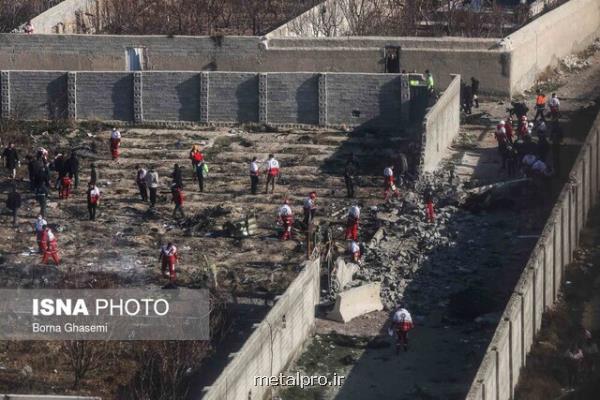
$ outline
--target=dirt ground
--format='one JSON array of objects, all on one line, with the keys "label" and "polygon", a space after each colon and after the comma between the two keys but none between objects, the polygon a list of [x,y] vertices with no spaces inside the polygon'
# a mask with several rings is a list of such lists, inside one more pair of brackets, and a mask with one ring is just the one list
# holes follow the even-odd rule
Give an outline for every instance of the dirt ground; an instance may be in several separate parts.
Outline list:
[{"label": "dirt ground", "polygon": [[[295,275],[305,256],[304,234],[300,226],[293,241],[278,241],[277,210],[287,196],[298,220],[302,220],[302,202],[311,190],[318,191],[318,220],[327,219],[336,211],[340,222],[346,217],[338,212],[351,204],[372,205],[381,195],[381,172],[385,163],[406,141],[400,137],[330,130],[285,130],[259,131],[252,128],[172,129],[122,128],[121,156],[118,161],[111,161],[108,146],[110,127],[88,124],[73,127],[32,125],[20,126],[23,132],[9,131],[1,137],[3,146],[14,139],[23,161],[17,175],[17,187],[24,199],[17,226],[13,228],[7,209],[0,210],[0,266],[0,286],[37,288],[46,287],[96,288],[164,285],[168,281],[161,275],[158,259],[160,245],[172,240],[177,246],[181,257],[177,269],[179,286],[202,287],[213,284],[214,278],[207,264],[215,266],[217,285],[234,300],[245,298],[271,298],[283,292]],[[50,157],[76,149],[81,156],[80,186],[69,199],[59,201],[56,190],[51,191],[46,219],[57,235],[62,262],[60,266],[41,265],[32,225],[40,210],[30,191],[24,157],[40,146],[50,149]],[[7,346],[0,349],[0,391],[22,392],[71,393],[69,376],[54,358],[43,358],[50,361],[33,363],[31,355],[21,346]],[[250,195],[248,169],[252,155],[263,161],[272,152],[281,163],[282,173],[274,194],[264,194],[264,175],[257,195]],[[155,167],[161,179],[159,200],[154,211],[141,201],[134,181],[136,164]],[[186,219],[172,219],[173,206],[169,191],[170,175],[175,163],[183,166]],[[351,151],[361,160],[360,188],[354,200],[347,200],[342,176],[344,161]],[[194,181],[188,154],[192,144],[205,143],[204,152],[209,169],[203,194]],[[91,163],[95,163],[98,173],[98,185],[102,195],[96,222],[88,221],[85,190]],[[246,217],[255,216],[259,225],[255,236],[241,240],[230,237],[222,230],[225,222]],[[262,309],[253,315],[243,315],[244,323],[233,325],[235,346],[264,313]],[[33,368],[33,379],[20,380],[5,371],[21,371],[27,367]],[[93,394],[98,381],[88,381],[79,393]],[[3,169],[0,189],[7,194],[11,183]],[[110,386],[117,381],[102,374],[103,385]],[[252,310],[236,304],[245,314]]]},{"label": "dirt ground", "polygon": [[[416,327],[411,333],[410,351],[396,356],[387,335],[385,324],[389,316],[387,311],[372,313],[355,319],[345,325],[323,319],[317,320],[317,335],[300,358],[285,374],[328,375],[335,374],[347,376],[343,386],[314,387],[309,389],[288,388],[279,392],[282,399],[463,399],[492,336],[499,317],[543,226],[554,199],[598,111],[597,103],[600,86],[600,54],[587,53],[591,66],[581,70],[555,73],[543,86],[548,95],[555,89],[561,101],[561,122],[565,135],[561,153],[561,170],[551,183],[546,201],[524,197],[516,198],[518,206],[511,209],[472,214],[459,211],[449,223],[448,230],[455,232],[456,246],[439,248],[432,255],[435,261],[409,284],[404,300],[416,321]],[[488,98],[461,127],[461,137],[451,151],[445,168],[452,168],[466,186],[476,186],[507,180],[506,172],[500,170],[500,161],[493,133],[496,123],[506,115],[505,110],[510,103]],[[473,320],[458,319],[453,316],[459,295],[466,305],[491,300],[487,313]],[[454,266],[455,272],[435,272],[444,263]],[[534,95],[530,93],[526,98],[531,110]]]}]

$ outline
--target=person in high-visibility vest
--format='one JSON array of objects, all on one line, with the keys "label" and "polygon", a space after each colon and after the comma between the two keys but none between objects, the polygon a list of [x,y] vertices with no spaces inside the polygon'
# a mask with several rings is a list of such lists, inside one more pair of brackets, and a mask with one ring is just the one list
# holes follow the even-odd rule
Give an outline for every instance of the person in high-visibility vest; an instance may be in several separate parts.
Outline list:
[{"label": "person in high-visibility vest", "polygon": [[426,69],[425,74],[425,79],[427,88],[429,92],[433,92],[434,88],[434,79],[430,71]]},{"label": "person in high-visibility vest", "polygon": [[538,90],[536,98],[536,113],[534,119],[535,122],[538,118],[538,117],[542,119],[543,120],[545,120],[544,113],[546,106],[546,98],[545,94],[543,94],[541,90]]}]

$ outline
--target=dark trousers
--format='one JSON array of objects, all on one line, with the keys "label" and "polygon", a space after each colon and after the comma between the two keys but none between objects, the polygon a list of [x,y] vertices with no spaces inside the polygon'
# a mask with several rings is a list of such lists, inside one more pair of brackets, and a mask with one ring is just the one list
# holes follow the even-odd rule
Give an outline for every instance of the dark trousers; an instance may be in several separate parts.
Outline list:
[{"label": "dark trousers", "polygon": [[172,216],[174,217],[172,218],[176,218],[177,213],[179,213],[181,217],[181,218],[185,218],[184,212],[181,204],[175,204],[175,205]]},{"label": "dark trousers", "polygon": [[303,221],[304,225],[308,227],[309,223],[313,220],[315,215],[316,209],[310,209],[312,210],[306,209],[304,209],[304,219]]},{"label": "dark trousers", "polygon": [[150,187],[149,190],[150,203],[151,207],[153,207],[155,206],[157,193],[157,188],[154,188]]},{"label": "dark trousers", "polygon": [[44,217],[46,217],[47,203],[46,198],[42,198],[44,199],[38,199],[38,201],[40,208],[40,214]]},{"label": "dark trousers", "polygon": [[545,108],[539,107],[536,106],[536,113],[534,119],[534,120],[538,120],[536,119],[540,118],[543,120],[545,120],[544,112]]},{"label": "dark trousers", "polygon": [[11,209],[13,220],[13,225],[16,225],[17,223],[17,214],[18,210],[16,207],[15,209]]},{"label": "dark trousers", "polygon": [[148,192],[147,187],[145,183],[138,183],[139,192],[141,197],[142,201],[147,202],[148,200]]},{"label": "dark trousers", "polygon": [[401,347],[403,347],[406,352],[408,349],[408,336],[407,338],[408,331],[400,330],[402,329],[397,329],[396,332],[397,336],[396,347],[396,352],[399,352]]},{"label": "dark trousers", "polygon": [[78,188],[79,182],[79,173],[77,172],[73,173],[69,173],[69,177],[73,180],[74,187],[75,189]]},{"label": "dark trousers", "polygon": [[92,221],[94,221],[96,217],[97,204],[88,204],[89,219]]},{"label": "dark trousers", "polygon": [[201,168],[197,168],[197,172],[196,174],[198,181],[199,188],[200,192],[203,192],[204,188],[204,176],[203,176]]},{"label": "dark trousers", "polygon": [[354,193],[354,185],[353,178],[350,176],[345,175],[344,177],[347,193],[347,197],[349,198],[353,198],[355,194]]},{"label": "dark trousers", "polygon": [[251,193],[256,195],[259,182],[259,177],[255,175],[251,175],[250,177],[251,183]]}]

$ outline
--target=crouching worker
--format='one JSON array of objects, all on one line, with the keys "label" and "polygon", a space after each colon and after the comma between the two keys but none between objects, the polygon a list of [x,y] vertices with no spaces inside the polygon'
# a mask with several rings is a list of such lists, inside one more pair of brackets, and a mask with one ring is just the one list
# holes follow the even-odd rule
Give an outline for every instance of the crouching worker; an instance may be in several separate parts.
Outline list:
[{"label": "crouching worker", "polygon": [[410,313],[405,309],[403,305],[398,305],[392,317],[391,326],[390,330],[392,335],[396,334],[396,354],[399,354],[401,346],[405,350],[403,351],[408,351],[408,332],[414,327]]},{"label": "crouching worker", "polygon": [[176,280],[175,264],[176,264],[178,258],[176,246],[173,243],[169,242],[166,246],[162,245],[160,252],[159,260],[161,263],[161,271],[164,277],[166,276],[168,268],[168,276],[170,277],[170,281],[173,282]]},{"label": "crouching worker", "polygon": [[58,255],[58,251],[57,240],[55,236],[51,230],[47,225],[44,225],[40,241],[43,255],[42,260],[42,264],[46,264],[50,256],[58,267],[60,260]]},{"label": "crouching worker", "polygon": [[348,251],[351,257],[352,262],[360,265],[362,263],[361,258],[362,258],[362,254],[360,246],[356,241],[352,240],[350,240],[348,246]]},{"label": "crouching worker", "polygon": [[278,214],[278,222],[283,228],[283,232],[281,236],[281,240],[288,240],[292,239],[292,228],[294,220],[293,213],[289,205],[289,201],[286,199],[283,204],[280,208]]}]

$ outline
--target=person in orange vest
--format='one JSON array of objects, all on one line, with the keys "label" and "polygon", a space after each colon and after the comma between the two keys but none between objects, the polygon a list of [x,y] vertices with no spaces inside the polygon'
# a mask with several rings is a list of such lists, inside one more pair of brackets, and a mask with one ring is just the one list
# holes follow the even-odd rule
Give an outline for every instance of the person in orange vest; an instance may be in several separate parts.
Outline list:
[{"label": "person in orange vest", "polygon": [[68,199],[71,192],[71,188],[72,180],[67,174],[60,179],[59,188],[59,198],[62,199]]},{"label": "person in orange vest", "polygon": [[393,197],[399,197],[399,192],[395,184],[393,166],[389,166],[384,169],[384,201],[387,201],[391,190]]},{"label": "person in orange vest", "polygon": [[288,240],[292,239],[292,228],[294,220],[293,213],[289,205],[289,202],[286,198],[283,205],[280,208],[278,214],[278,223],[282,225],[283,229],[283,234],[282,232],[281,240]]},{"label": "person in orange vest", "polygon": [[303,223],[307,228],[314,218],[317,209],[316,202],[316,196],[317,198],[316,192],[312,191],[309,195],[304,201],[303,208],[304,214],[304,218]]},{"label": "person in orange vest", "polygon": [[42,263],[45,264],[47,263],[49,257],[51,257],[57,266],[60,264],[60,259],[58,255],[58,251],[57,240],[55,236],[51,230],[47,225],[44,224],[40,242],[42,250]]},{"label": "person in orange vest", "polygon": [[96,217],[96,212],[100,199],[100,192],[97,186],[96,186],[89,182],[87,194],[87,205],[89,213],[89,220],[94,221]]},{"label": "person in orange vest", "polygon": [[185,218],[185,215],[183,209],[184,196],[182,188],[176,184],[173,184],[171,190],[172,188],[172,200],[175,205],[173,212],[173,218],[176,218],[177,213],[180,213],[181,218]]},{"label": "person in orange vest", "polygon": [[350,207],[348,213],[346,226],[345,237],[346,240],[351,240],[358,241],[358,235],[360,212],[360,208],[355,205]]},{"label": "person in orange vest", "polygon": [[119,158],[120,154],[119,150],[121,142],[121,133],[115,128],[113,128],[111,133],[110,144],[110,149],[112,157],[113,160],[117,160]]},{"label": "person in orange vest", "polygon": [[536,113],[534,119],[535,122],[539,117],[543,120],[545,120],[544,112],[546,107],[546,97],[542,92],[541,90],[538,90],[536,98]]},{"label": "person in orange vest", "polygon": [[275,159],[273,154],[270,154],[267,163],[267,167],[266,174],[267,174],[265,194],[269,193],[268,192],[269,185],[270,183],[272,188],[270,193],[274,193],[276,177],[279,175],[280,167],[279,162]]},{"label": "person in orange vest", "polygon": [[160,251],[159,260],[161,263],[161,271],[164,277],[168,268],[170,281],[174,282],[176,279],[175,265],[178,259],[177,249],[175,245],[170,241],[166,246],[162,246]]}]

